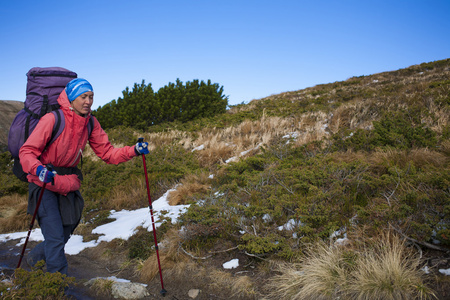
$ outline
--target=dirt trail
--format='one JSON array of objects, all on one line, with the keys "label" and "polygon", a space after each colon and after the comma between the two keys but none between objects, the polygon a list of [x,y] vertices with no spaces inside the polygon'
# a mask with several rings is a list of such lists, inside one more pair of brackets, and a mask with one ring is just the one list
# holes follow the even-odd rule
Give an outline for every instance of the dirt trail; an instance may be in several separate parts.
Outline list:
[{"label": "dirt trail", "polygon": [[[141,282],[135,272],[131,267],[127,268],[121,268],[113,260],[99,260],[93,259],[95,255],[91,249],[86,249],[77,255],[66,255],[68,261],[69,267],[68,275],[76,279],[76,283],[70,287],[68,294],[74,299],[86,300],[95,299],[95,300],[112,299],[111,295],[98,295],[83,284],[93,278],[114,276],[118,278],[125,279],[135,282]],[[11,276],[16,268],[19,261],[19,257],[22,250],[22,246],[17,246],[20,240],[11,240],[6,242],[0,242],[0,274],[2,273],[6,276]],[[171,292],[166,295],[165,299],[189,299],[181,294],[188,295],[182,291],[177,289],[181,288],[170,284],[165,289]],[[151,295],[143,299],[161,299],[160,290],[161,292],[160,282],[153,282],[148,285],[148,290]],[[31,270],[26,261],[26,256],[29,250],[37,244],[37,242],[29,242],[21,266],[24,270]]]}]

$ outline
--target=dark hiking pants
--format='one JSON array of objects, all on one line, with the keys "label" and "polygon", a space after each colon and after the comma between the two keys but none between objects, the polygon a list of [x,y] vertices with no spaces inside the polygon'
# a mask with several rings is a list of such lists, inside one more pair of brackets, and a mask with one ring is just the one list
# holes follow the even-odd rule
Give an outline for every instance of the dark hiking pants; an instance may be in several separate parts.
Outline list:
[{"label": "dark hiking pants", "polygon": [[72,233],[76,226],[76,225],[63,226],[58,199],[58,194],[45,189],[38,212],[38,220],[42,233],[44,237],[44,241],[40,243],[28,253],[29,258],[28,261],[32,262],[33,265],[42,259],[46,262],[47,272],[59,272],[67,275],[68,264],[65,255],[64,248]]}]

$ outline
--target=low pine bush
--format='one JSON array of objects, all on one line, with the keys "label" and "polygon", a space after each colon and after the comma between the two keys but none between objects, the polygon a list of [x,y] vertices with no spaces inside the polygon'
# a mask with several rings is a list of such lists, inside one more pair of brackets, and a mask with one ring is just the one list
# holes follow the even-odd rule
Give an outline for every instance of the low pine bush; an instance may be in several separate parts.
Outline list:
[{"label": "low pine bush", "polygon": [[1,286],[1,291],[2,299],[28,299],[32,300],[37,299],[70,299],[65,296],[65,289],[76,280],[75,278],[60,274],[59,272],[53,273],[44,272],[40,269],[31,271],[27,271],[18,267],[13,276],[11,285],[5,285]]}]

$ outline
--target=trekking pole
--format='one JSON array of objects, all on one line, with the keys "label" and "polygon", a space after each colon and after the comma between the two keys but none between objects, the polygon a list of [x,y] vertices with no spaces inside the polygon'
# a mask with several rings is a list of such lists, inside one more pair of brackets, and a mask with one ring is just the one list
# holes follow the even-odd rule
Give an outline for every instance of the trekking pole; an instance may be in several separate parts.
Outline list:
[{"label": "trekking pole", "polygon": [[[40,192],[34,213],[29,227],[27,236],[22,250],[21,253],[17,267],[18,269],[21,265],[22,259],[23,259],[25,250],[31,233],[32,227],[33,229],[34,224],[37,214],[46,186],[46,184],[48,183],[44,182]],[[50,171],[52,171],[52,169],[51,165],[47,165],[47,169]]]},{"label": "trekking pole", "polygon": [[[163,280],[160,261],[159,254],[155,225],[153,213],[152,204],[150,193],[148,176],[147,171],[145,155],[143,153],[142,155],[143,163],[146,182],[147,191],[149,206],[151,216],[151,220],[155,245],[155,247],[157,258],[159,270],[161,285],[162,289],[159,293],[164,297],[167,292],[164,288]],[[137,143],[141,143],[143,142],[143,138],[139,138]]]}]

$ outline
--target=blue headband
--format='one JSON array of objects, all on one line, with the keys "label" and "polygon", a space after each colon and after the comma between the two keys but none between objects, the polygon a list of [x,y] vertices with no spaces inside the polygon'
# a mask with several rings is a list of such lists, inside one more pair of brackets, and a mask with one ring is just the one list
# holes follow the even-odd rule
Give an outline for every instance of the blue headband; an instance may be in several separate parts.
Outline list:
[{"label": "blue headband", "polygon": [[93,92],[93,90],[92,85],[86,80],[81,78],[77,78],[72,80],[67,84],[67,85],[65,90],[69,100],[71,102],[76,99],[76,98],[82,94],[90,91]]}]

